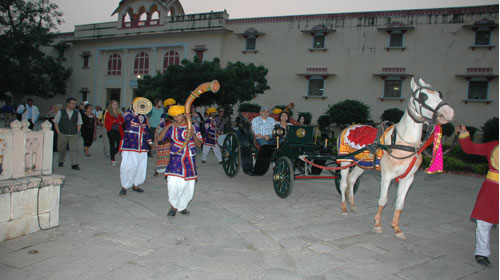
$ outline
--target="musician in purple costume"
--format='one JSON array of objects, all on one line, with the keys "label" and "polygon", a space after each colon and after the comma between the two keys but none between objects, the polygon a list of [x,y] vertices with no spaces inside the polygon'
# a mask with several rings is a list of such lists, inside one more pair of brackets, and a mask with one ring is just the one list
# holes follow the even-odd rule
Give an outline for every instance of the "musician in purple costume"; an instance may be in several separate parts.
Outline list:
[{"label": "musician in purple costume", "polygon": [[168,114],[174,118],[174,122],[160,132],[157,139],[167,140],[171,140],[172,144],[169,164],[165,172],[167,179],[169,202],[171,206],[167,216],[175,216],[178,210],[183,214],[187,215],[191,213],[186,209],[194,194],[195,182],[198,177],[195,164],[196,148],[201,146],[202,136],[198,126],[193,125],[193,132],[194,136],[189,140],[185,148],[181,151],[185,138],[188,134],[188,129],[186,119],[184,115],[185,110],[184,106],[176,105],[169,108]]},{"label": "musician in purple costume", "polygon": [[213,107],[211,107],[206,110],[208,117],[204,124],[205,128],[202,157],[202,163],[206,163],[206,161],[209,151],[212,149],[220,165],[222,162],[221,152],[217,142],[217,138],[218,138],[215,120],[215,113],[218,111]]},{"label": "musician in purple costume", "polygon": [[121,142],[120,149],[122,157],[120,168],[120,177],[122,188],[119,194],[122,196],[126,195],[128,189],[133,188],[131,189],[137,192],[143,192],[145,191],[137,186],[144,184],[146,178],[147,164],[147,158],[150,145],[152,145],[152,141],[149,132],[148,120],[145,115],[139,114],[132,110],[128,110],[124,114],[125,125],[124,130],[124,136]]}]

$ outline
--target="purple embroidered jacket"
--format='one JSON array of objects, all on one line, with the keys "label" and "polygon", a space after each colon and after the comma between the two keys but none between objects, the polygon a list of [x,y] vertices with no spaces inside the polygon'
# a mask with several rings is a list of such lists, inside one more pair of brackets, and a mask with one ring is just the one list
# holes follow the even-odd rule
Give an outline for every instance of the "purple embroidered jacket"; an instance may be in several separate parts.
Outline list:
[{"label": "purple embroidered jacket", "polygon": [[213,147],[215,146],[217,142],[217,138],[216,127],[214,119],[210,118],[208,118],[205,122],[205,131],[204,140],[203,144],[208,146]]},{"label": "purple embroidered jacket", "polygon": [[149,127],[147,124],[147,117],[144,115],[140,115],[130,110],[124,115],[125,123],[124,132],[124,136],[121,142],[120,152],[121,151],[145,152],[149,152],[149,145],[152,145],[152,141],[149,134]]},{"label": "purple embroidered jacket", "polygon": [[[177,127],[172,126],[168,129],[164,139],[165,140],[171,139],[172,144],[169,164],[166,169],[165,176],[174,176],[183,178],[186,180],[194,180],[198,178],[197,173],[195,160],[196,152],[196,146],[192,137],[182,152],[176,154],[182,146],[187,135],[187,125]],[[196,136],[201,141],[202,138],[200,130],[198,126],[193,124]]]}]

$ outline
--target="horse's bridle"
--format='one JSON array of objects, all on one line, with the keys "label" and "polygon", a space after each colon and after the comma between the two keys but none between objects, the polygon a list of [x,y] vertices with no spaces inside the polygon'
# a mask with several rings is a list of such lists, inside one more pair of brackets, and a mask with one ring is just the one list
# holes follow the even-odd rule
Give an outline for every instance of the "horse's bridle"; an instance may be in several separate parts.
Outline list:
[{"label": "horse's bridle", "polygon": [[[441,101],[434,109],[425,102],[428,98],[427,93],[422,92],[423,89],[433,90],[428,87],[420,87],[412,93],[413,102],[412,102],[415,108],[413,108],[409,105],[407,106],[407,110],[410,117],[417,123],[422,123],[427,124],[426,135],[420,146],[421,147],[399,145],[395,144],[395,138],[393,135],[394,143],[388,146],[389,148],[403,150],[410,152],[411,154],[407,156],[401,157],[394,156],[390,151],[388,154],[395,159],[406,159],[414,156],[422,148],[433,133],[435,126],[437,122],[438,112],[440,108],[449,104],[443,101]],[[424,117],[422,110],[425,109],[432,112],[432,118]],[[397,127],[394,127],[393,133],[396,132]],[[421,106],[417,110],[417,105],[415,103]],[[442,100],[442,94],[438,92],[441,98]]]},{"label": "horse's bridle", "polygon": [[[408,113],[411,118],[417,123],[426,123],[431,126],[435,125],[439,114],[438,112],[441,107],[449,104],[442,100],[434,109],[425,102],[428,98],[427,93],[422,92],[423,89],[433,90],[428,87],[420,87],[414,91],[413,91],[412,95],[414,108],[407,106]],[[431,119],[423,115],[423,109],[429,110],[433,114]],[[419,108],[418,110],[415,103],[418,103]],[[439,91],[440,98],[442,99],[442,95]],[[418,99],[417,97],[418,94]]]}]

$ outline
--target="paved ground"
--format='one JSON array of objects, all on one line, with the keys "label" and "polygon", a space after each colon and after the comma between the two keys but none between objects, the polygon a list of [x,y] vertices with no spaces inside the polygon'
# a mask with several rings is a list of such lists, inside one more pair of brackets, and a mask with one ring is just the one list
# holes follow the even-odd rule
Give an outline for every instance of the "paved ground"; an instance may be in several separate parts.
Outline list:
[{"label": "paved ground", "polygon": [[[129,192],[125,198],[119,198],[119,168],[110,166],[101,151],[100,142],[91,148],[92,157],[80,157],[82,171],[74,171],[69,168],[69,157],[64,168],[54,167],[54,173],[67,176],[61,194],[60,227],[0,243],[0,279],[245,279],[498,279],[498,228],[492,230],[492,267],[484,268],[476,263],[473,256],[475,223],[468,218],[482,179],[457,175],[429,175],[419,172],[407,198],[401,225],[407,236],[407,241],[397,240],[390,229],[396,187],[391,185],[389,202],[383,215],[384,234],[371,233],[372,219],[377,209],[379,173],[367,172],[362,178],[362,185],[357,194],[359,213],[350,213],[348,219],[341,216],[339,197],[331,181],[296,181],[292,195],[286,199],[279,199],[273,191],[271,173],[258,177],[250,177],[241,172],[233,179],[226,177],[211,153],[207,164],[201,164],[198,156],[200,179],[197,184],[195,196],[189,208],[191,215],[167,218],[168,205],[165,179],[161,177],[152,177],[154,160],[150,158],[147,182],[143,187],[146,193]],[[39,254],[28,254],[32,250],[38,250]]]}]

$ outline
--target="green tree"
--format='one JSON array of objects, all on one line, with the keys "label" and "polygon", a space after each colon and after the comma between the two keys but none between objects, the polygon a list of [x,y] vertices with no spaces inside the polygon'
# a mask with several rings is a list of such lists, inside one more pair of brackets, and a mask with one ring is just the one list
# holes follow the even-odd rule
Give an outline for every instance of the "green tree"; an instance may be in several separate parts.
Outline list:
[{"label": "green tree", "polygon": [[365,123],[372,122],[370,119],[370,110],[368,106],[362,102],[355,100],[350,100],[348,99],[335,104],[330,106],[326,113],[329,117],[331,123],[335,123],[339,128],[344,128],[351,124],[356,123]]},{"label": "green tree", "polygon": [[384,121],[389,121],[393,123],[398,123],[404,114],[404,111],[401,110],[397,108],[392,108],[384,111],[381,117],[381,120]]},{"label": "green tree", "polygon": [[499,138],[499,118],[497,117],[493,117],[495,118],[490,119],[485,122],[481,128],[483,132],[482,142],[485,143],[492,141],[498,140]]},{"label": "green tree", "polygon": [[138,88],[137,92],[139,96],[144,96],[151,99],[158,98],[164,99],[172,97],[179,103],[184,103],[190,92],[202,83],[211,81],[215,79],[220,82],[221,87],[218,93],[207,92],[200,96],[195,102],[196,105],[202,105],[206,106],[214,104],[225,107],[251,100],[259,94],[263,94],[265,90],[269,89],[266,78],[268,70],[261,66],[256,67],[253,63],[247,64],[240,62],[233,63],[229,62],[225,68],[221,68],[220,61],[217,57],[212,61],[207,61],[201,62],[198,57],[194,57],[193,61],[183,60],[181,65],[170,65],[165,73],[157,73],[155,77],[146,76],[138,82]]},{"label": "green tree", "polygon": [[48,0],[1,0],[0,5],[0,66],[0,99],[5,100],[13,96],[14,100],[18,102],[27,96],[38,96],[44,98],[50,98],[57,94],[65,94],[67,79],[71,76],[71,71],[61,66],[57,59],[46,55],[41,49],[45,47],[51,47],[55,35],[52,31],[56,25],[61,23],[60,18],[62,14],[58,9],[57,5],[52,3]]}]

